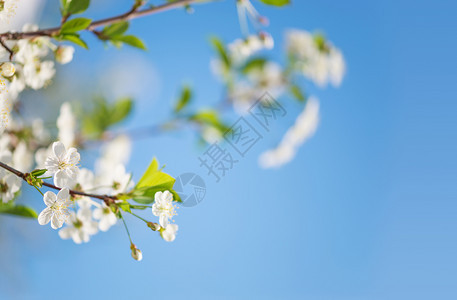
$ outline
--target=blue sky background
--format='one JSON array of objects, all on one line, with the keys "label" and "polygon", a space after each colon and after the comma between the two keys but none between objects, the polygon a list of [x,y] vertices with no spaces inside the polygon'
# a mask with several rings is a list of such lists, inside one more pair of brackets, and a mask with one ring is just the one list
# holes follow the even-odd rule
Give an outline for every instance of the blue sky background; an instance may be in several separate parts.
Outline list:
[{"label": "blue sky background", "polygon": [[[321,90],[309,86],[309,91],[321,100],[321,121],[317,134],[301,148],[294,162],[276,171],[262,171],[257,164],[258,153],[275,144],[299,112],[300,107],[286,100],[287,119],[273,127],[271,132],[218,184],[207,178],[207,196],[201,204],[192,208],[181,208],[175,221],[181,226],[176,241],[168,244],[135,219],[128,219],[134,240],[143,251],[144,259],[140,264],[130,257],[129,242],[120,223],[106,233],[95,235],[89,244],[77,245],[60,239],[56,232],[33,221],[4,217],[0,222],[0,299],[45,299],[61,297],[68,299],[123,299],[127,298],[204,299],[455,299],[457,295],[456,189],[457,163],[455,84],[457,78],[456,3],[451,1],[295,1],[291,7],[275,9],[256,3],[257,8],[270,19],[269,31],[275,39],[277,48],[269,54],[280,61],[284,29],[291,28],[324,31],[329,39],[343,51],[349,69],[341,88]],[[149,51],[106,49],[91,36],[86,35],[92,51],[78,49],[72,64],[61,67],[58,74],[67,81],[48,114],[56,113],[57,101],[77,101],[74,90],[108,85],[104,80],[107,72],[126,72],[130,60],[143,71],[140,86],[127,82],[124,92],[134,94],[138,101],[134,116],[125,124],[129,128],[165,120],[180,83],[190,82],[196,90],[195,107],[216,103],[221,95],[220,85],[210,72],[209,63],[212,53],[206,41],[211,34],[217,34],[228,42],[240,36],[234,0],[197,6],[194,14],[188,15],[179,10],[133,21],[130,31],[145,39]],[[156,155],[173,176],[188,171],[203,173],[196,158],[205,150],[196,146],[191,132],[136,141],[129,166],[137,180],[151,158]],[[128,6],[125,1],[103,1],[94,4],[86,15],[97,18],[123,12]],[[50,25],[58,23],[56,1],[48,2],[40,25]],[[37,193],[27,193],[27,202],[37,201],[36,208],[42,207]],[[111,83],[111,92],[116,95],[118,86]],[[27,102],[39,101],[36,93]]]}]

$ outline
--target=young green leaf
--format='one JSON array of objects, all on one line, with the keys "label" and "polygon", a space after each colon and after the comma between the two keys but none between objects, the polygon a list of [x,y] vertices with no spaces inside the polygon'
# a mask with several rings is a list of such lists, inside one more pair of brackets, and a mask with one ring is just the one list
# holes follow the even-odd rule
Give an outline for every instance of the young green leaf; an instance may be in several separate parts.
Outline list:
[{"label": "young green leaf", "polygon": [[86,49],[88,49],[88,47],[86,43],[80,38],[78,34],[64,34],[58,37],[60,38],[60,39],[69,41]]},{"label": "young green leaf", "polygon": [[127,35],[125,36],[121,36],[113,37],[112,40],[117,41],[119,41],[134,47],[145,50],[147,49],[144,43],[140,39],[135,36],[131,35]]},{"label": "young green leaf", "polygon": [[228,55],[225,47],[223,43],[219,38],[214,36],[210,38],[210,42],[213,46],[214,48],[217,52],[224,65],[227,69],[229,69],[231,65],[231,61]]},{"label": "young green leaf", "polygon": [[129,26],[129,22],[125,21],[120,21],[105,27],[102,31],[102,34],[107,37],[111,37],[120,36],[126,32],[128,30]]},{"label": "young green leaf", "polygon": [[84,12],[89,7],[90,1],[91,0],[73,0],[69,1],[67,0],[64,7],[64,12],[68,14],[78,14]]},{"label": "young green leaf", "polygon": [[63,24],[60,32],[65,34],[66,33],[74,33],[78,31],[86,29],[91,23],[91,19],[85,18],[76,18],[66,22]]},{"label": "young green leaf", "polygon": [[112,112],[109,118],[110,122],[110,125],[120,122],[126,118],[129,114],[131,111],[133,106],[133,102],[132,99],[128,98],[121,98],[115,102],[113,108],[112,107]]},{"label": "young green leaf", "polygon": [[292,2],[289,0],[259,0],[265,4],[269,5],[278,6],[282,6],[290,4]]},{"label": "young green leaf", "polygon": [[242,68],[241,70],[243,74],[246,74],[256,69],[262,69],[265,65],[267,61],[265,58],[253,58],[249,60],[248,60]]},{"label": "young green leaf", "polygon": [[31,218],[37,218],[37,213],[31,208],[26,206],[20,205],[13,206],[7,205],[3,205],[1,206],[0,207],[0,214],[6,214],[24,217]]},{"label": "young green leaf", "polygon": [[192,97],[192,91],[189,86],[184,86],[182,89],[181,94],[178,101],[175,106],[174,111],[176,113],[180,112],[182,110],[187,106],[190,101]]},{"label": "young green leaf", "polygon": [[289,89],[291,93],[294,97],[296,99],[301,102],[304,102],[306,99],[306,97],[304,93],[301,88],[297,85],[295,84],[291,84],[289,88]]},{"label": "young green leaf", "polygon": [[141,188],[148,187],[153,187],[160,186],[173,188],[172,187],[175,181],[173,177],[165,173],[158,169],[158,161],[154,158],[150,164],[148,168],[136,185],[136,189]]}]

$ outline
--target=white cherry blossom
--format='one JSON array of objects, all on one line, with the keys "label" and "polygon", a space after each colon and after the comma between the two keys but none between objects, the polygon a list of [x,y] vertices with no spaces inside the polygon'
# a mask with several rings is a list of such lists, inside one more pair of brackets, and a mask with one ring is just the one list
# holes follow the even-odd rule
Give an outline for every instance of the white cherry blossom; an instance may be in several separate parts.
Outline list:
[{"label": "white cherry blossom", "polygon": [[115,214],[113,213],[111,209],[104,204],[101,205],[103,206],[94,209],[93,214],[94,219],[95,219],[99,220],[98,227],[100,230],[105,232],[112,226],[117,223],[117,218]]},{"label": "white cherry blossom", "polygon": [[10,77],[14,75],[15,71],[16,70],[14,65],[13,64],[9,62],[5,62],[0,65],[1,75],[5,77]]},{"label": "white cherry blossom", "polygon": [[59,230],[59,236],[63,239],[67,239],[71,238],[76,244],[86,243],[90,241],[90,236],[95,234],[98,232],[97,223],[89,218],[82,216],[78,211],[78,214],[71,212],[67,221],[66,222],[66,227]]},{"label": "white cherry blossom", "polygon": [[42,61],[44,62],[36,61],[32,61],[25,64],[23,68],[24,79],[26,84],[33,89],[40,89],[44,87],[47,82],[51,80],[55,73],[54,65],[54,61]]},{"label": "white cherry blossom", "polygon": [[175,240],[177,231],[178,231],[178,225],[174,224],[169,224],[165,229],[160,232],[161,235],[164,240],[168,242],[171,242]]},{"label": "white cherry blossom", "polygon": [[45,163],[45,167],[47,170],[47,174],[54,176],[54,184],[59,187],[72,187],[76,183],[76,179],[78,171],[79,170],[77,165],[80,159],[80,154],[78,153],[76,148],[69,148],[67,151],[63,143],[59,141],[60,142],[54,142],[52,146],[52,154],[46,159]]},{"label": "white cherry blossom", "polygon": [[68,208],[68,206],[72,204],[70,197],[69,188],[64,188],[59,191],[57,195],[50,191],[46,192],[43,197],[44,202],[47,207],[40,213],[38,217],[38,221],[40,225],[45,225],[51,222],[51,226],[54,230],[60,228],[70,215]]},{"label": "white cherry blossom", "polygon": [[173,196],[168,190],[163,192],[156,192],[155,196],[155,200],[152,208],[152,212],[155,216],[159,217],[159,224],[164,228],[166,228],[172,218],[172,217],[176,215],[176,208],[173,202]]},{"label": "white cherry blossom", "polygon": [[74,47],[61,45],[60,47],[59,45],[55,51],[55,58],[58,63],[62,64],[66,64],[72,61],[75,50]]},{"label": "white cherry blossom", "polygon": [[3,22],[9,22],[11,18],[15,15],[17,7],[17,4],[18,0],[2,0],[4,1],[0,1],[0,21]]},{"label": "white cherry blossom", "polygon": [[72,110],[70,103],[66,102],[61,105],[59,117],[57,119],[58,137],[61,142],[68,148],[75,145],[76,127],[76,118]]}]

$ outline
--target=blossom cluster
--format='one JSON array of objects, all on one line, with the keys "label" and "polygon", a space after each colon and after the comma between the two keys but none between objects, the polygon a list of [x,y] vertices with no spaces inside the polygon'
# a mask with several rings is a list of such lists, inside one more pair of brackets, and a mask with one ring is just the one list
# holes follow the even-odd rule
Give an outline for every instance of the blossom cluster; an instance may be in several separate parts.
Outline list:
[{"label": "blossom cluster", "polygon": [[294,58],[294,67],[301,71],[304,76],[312,81],[320,87],[324,87],[329,83],[338,87],[341,83],[345,73],[345,62],[341,51],[328,41],[321,35],[317,34],[313,35],[305,30],[289,30],[286,34],[286,47],[288,55]]},{"label": "blossom cluster", "polygon": [[[14,104],[21,92],[28,87],[36,90],[45,87],[51,80],[55,74],[55,65],[54,60],[61,64],[65,64],[69,62],[73,59],[74,48],[71,46],[60,45],[58,46],[52,42],[50,37],[44,36],[41,36],[29,39],[22,39],[18,41],[8,41],[7,45],[14,53],[14,60],[12,64],[8,62],[10,54],[6,49],[0,47],[0,61],[6,62],[1,64],[1,74],[6,81],[7,85],[6,90],[8,95],[2,95]],[[23,32],[32,32],[38,30],[38,25],[25,24],[22,29]],[[52,52],[53,57],[49,56]],[[0,17],[1,15],[3,11],[0,11]]]},{"label": "blossom cluster", "polygon": [[[76,148],[78,124],[75,116],[69,103],[63,103],[57,121],[58,135],[62,140],[50,144],[50,133],[44,128],[42,120],[35,120],[30,127],[11,119],[8,125],[8,131],[0,136],[0,161],[24,173],[30,172],[33,166],[37,169],[45,169],[44,178],[53,178],[53,184],[61,190],[57,193],[49,191],[44,194],[43,199],[46,206],[38,217],[39,224],[44,225],[50,223],[53,229],[59,229],[59,236],[63,239],[72,239],[76,244],[88,242],[93,235],[100,231],[107,231],[119,221],[114,209],[103,202],[97,202],[86,196],[79,195],[74,192],[80,192],[101,195],[117,195],[131,191],[134,187],[132,175],[126,171],[125,165],[130,155],[131,141],[126,135],[120,135],[105,144],[101,151],[101,156],[94,162],[94,171],[80,167],[80,155]],[[174,241],[179,226],[169,223],[176,213],[172,194],[168,191],[155,193],[155,202],[152,206],[152,215],[157,216],[159,225],[153,230],[158,231],[165,241]],[[21,178],[2,168],[0,168],[0,197],[4,203],[14,201],[19,192],[22,182]],[[114,208],[119,203],[115,201]]]}]

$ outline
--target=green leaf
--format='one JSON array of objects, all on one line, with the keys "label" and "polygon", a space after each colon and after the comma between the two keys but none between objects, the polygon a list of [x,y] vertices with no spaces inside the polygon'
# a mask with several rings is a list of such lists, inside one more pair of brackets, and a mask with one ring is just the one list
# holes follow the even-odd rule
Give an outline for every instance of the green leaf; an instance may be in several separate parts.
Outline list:
[{"label": "green leaf", "polygon": [[262,69],[265,65],[267,61],[265,58],[253,58],[249,60],[245,63],[245,64],[241,69],[242,73],[245,74],[246,74],[256,69]]},{"label": "green leaf", "polygon": [[62,33],[74,33],[78,31],[86,29],[91,23],[92,20],[87,18],[75,18],[64,23],[60,31]]},{"label": "green leaf", "polygon": [[291,84],[289,88],[289,89],[291,93],[294,97],[296,99],[301,102],[304,102],[306,99],[306,97],[304,93],[301,88],[297,85],[295,84]]},{"label": "green leaf", "polygon": [[88,138],[99,138],[109,127],[122,121],[129,115],[132,110],[133,104],[133,100],[129,98],[122,98],[113,103],[108,103],[102,96],[94,99],[92,110],[83,112],[82,119],[82,132],[90,137]]},{"label": "green leaf", "polygon": [[119,122],[123,120],[128,116],[131,111],[133,106],[133,102],[132,99],[128,98],[121,98],[114,103],[114,107],[112,109],[112,113],[109,118],[110,122],[109,121],[110,125],[112,125]]},{"label": "green leaf", "polygon": [[282,6],[290,4],[292,2],[289,0],[259,0],[265,4],[269,5],[278,6]]},{"label": "green leaf", "polygon": [[[163,172],[159,169],[159,165],[158,160],[154,158],[145,172],[137,184],[132,194],[133,200],[139,203],[144,204],[149,204],[154,202],[155,194],[158,192],[170,191],[173,195],[177,194],[172,190],[175,180],[172,176]],[[180,201],[179,195],[178,197],[174,197],[174,201]]]},{"label": "green leaf", "polygon": [[230,68],[231,64],[231,61],[228,55],[225,47],[223,43],[219,38],[215,36],[210,38],[210,42],[213,46],[214,48],[217,52],[220,58],[224,65],[227,69]]},{"label": "green leaf", "polygon": [[31,174],[32,176],[37,177],[38,177],[44,174],[45,172],[46,174],[47,169],[36,169],[32,171]]},{"label": "green leaf", "polygon": [[189,86],[184,86],[182,89],[180,97],[178,101],[175,106],[174,111],[176,113],[180,112],[183,109],[187,106],[190,101],[192,97],[192,92]]},{"label": "green leaf", "polygon": [[91,0],[71,0],[70,2],[67,0],[64,7],[64,12],[68,14],[78,14],[84,12],[89,7],[90,1]]},{"label": "green leaf", "polygon": [[127,35],[125,36],[121,36],[113,37],[112,40],[117,41],[119,41],[134,47],[145,50],[147,49],[144,43],[140,39],[135,36],[131,35]]},{"label": "green leaf", "polygon": [[109,37],[120,36],[126,32],[128,30],[129,26],[129,22],[125,21],[120,21],[105,27],[102,31],[102,34],[105,36]]},{"label": "green leaf", "polygon": [[7,205],[4,205],[0,206],[0,214],[6,214],[31,218],[37,218],[37,213],[31,208],[26,206],[20,205],[13,206]]},{"label": "green leaf", "polygon": [[172,188],[175,181],[173,177],[165,173],[158,169],[159,165],[157,159],[154,158],[150,164],[148,168],[136,185],[136,189],[146,187],[168,187]]},{"label": "green leaf", "polygon": [[64,34],[58,37],[62,40],[66,40],[69,41],[86,49],[88,49],[88,47],[86,43],[80,38],[78,34]]},{"label": "green leaf", "polygon": [[123,210],[123,211],[131,213],[130,204],[128,202],[124,202],[117,205]]}]

